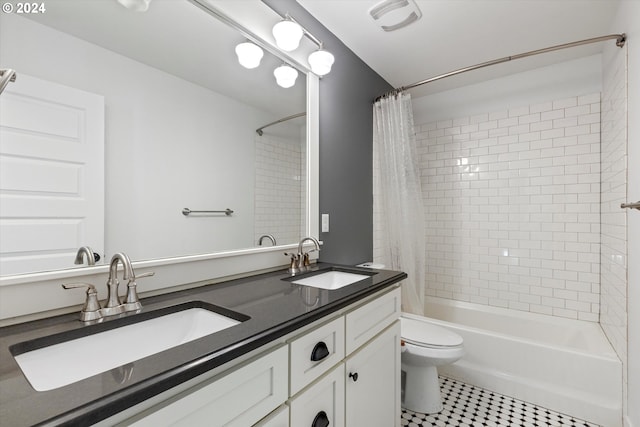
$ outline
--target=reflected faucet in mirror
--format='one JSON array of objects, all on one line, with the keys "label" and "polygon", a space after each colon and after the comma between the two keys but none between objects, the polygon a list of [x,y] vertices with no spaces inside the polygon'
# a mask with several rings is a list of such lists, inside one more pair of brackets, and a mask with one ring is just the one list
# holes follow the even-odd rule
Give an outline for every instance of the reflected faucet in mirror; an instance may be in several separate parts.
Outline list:
[{"label": "reflected faucet in mirror", "polygon": [[276,240],[274,236],[270,234],[260,236],[258,241],[258,245],[261,246],[262,246],[263,240],[266,239],[270,240],[272,244],[272,246],[276,246],[277,245]]},{"label": "reflected faucet in mirror", "polygon": [[74,264],[79,265],[83,265],[85,257],[87,261],[87,265],[92,266],[96,264],[96,262],[100,260],[100,255],[96,253],[88,246],[83,246],[78,249],[74,263]]}]

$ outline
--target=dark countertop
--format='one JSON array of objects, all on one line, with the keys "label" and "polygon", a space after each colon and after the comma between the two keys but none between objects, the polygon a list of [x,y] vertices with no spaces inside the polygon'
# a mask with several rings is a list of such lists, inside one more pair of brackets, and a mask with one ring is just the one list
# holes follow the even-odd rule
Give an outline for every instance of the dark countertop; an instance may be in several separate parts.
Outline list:
[{"label": "dark countertop", "polygon": [[[201,301],[241,313],[251,318],[235,326],[133,362],[131,376],[121,384],[118,380],[118,368],[50,391],[38,392],[32,388],[13,357],[10,348],[16,344],[61,333],[86,334],[92,328],[107,328],[113,325],[136,322],[138,314],[131,314],[113,320],[109,318],[98,325],[86,326],[78,320],[80,314],[74,313],[0,328],[0,425],[13,427],[36,425],[88,425],[98,422],[264,345],[295,330],[404,279],[407,275],[401,272],[344,266],[344,270],[371,274],[370,278],[336,290],[325,290],[292,284],[288,280],[291,276],[284,270],[142,299],[143,309],[140,315],[182,303]],[[297,278],[333,268],[338,269],[343,267],[319,263],[312,272],[297,274]]]}]

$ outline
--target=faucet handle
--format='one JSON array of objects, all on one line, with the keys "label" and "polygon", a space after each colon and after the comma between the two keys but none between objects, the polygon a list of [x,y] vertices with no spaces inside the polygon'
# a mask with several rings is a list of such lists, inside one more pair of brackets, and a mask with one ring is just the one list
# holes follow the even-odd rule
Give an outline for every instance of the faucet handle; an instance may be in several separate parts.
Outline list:
[{"label": "faucet handle", "polygon": [[129,279],[127,286],[127,292],[124,304],[123,302],[125,312],[126,311],[139,311],[142,307],[137,292],[137,285],[136,280],[140,278],[148,277],[153,276],[156,272],[147,272],[139,275],[135,275]]},{"label": "faucet handle", "polygon": [[131,281],[134,281],[140,278],[148,277],[156,275],[155,274],[155,272],[147,272],[139,275],[135,275],[135,273],[133,278],[131,278]]},{"label": "faucet handle", "polygon": [[286,253],[285,251],[284,255],[290,257],[290,265],[288,269],[289,274],[290,273],[295,273],[293,274],[300,272],[300,258],[301,254],[291,253]]},{"label": "faucet handle", "polygon": [[61,286],[66,290],[78,288],[87,288],[86,293],[86,299],[83,307],[80,313],[81,320],[85,322],[95,320],[102,318],[101,307],[97,297],[97,290],[92,284],[82,283],[61,284]]}]

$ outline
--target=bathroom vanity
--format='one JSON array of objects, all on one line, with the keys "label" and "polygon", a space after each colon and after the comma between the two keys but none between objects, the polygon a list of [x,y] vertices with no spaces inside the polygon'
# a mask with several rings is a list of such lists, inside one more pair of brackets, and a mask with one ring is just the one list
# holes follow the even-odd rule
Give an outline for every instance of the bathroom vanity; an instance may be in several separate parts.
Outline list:
[{"label": "bathroom vanity", "polygon": [[[0,328],[0,401],[0,420],[8,425],[152,425],[323,426],[396,425],[400,418],[400,291],[398,282],[407,276],[400,272],[318,264],[311,271],[293,276],[283,270],[143,299],[143,312],[104,321],[95,325],[84,325],[76,313]],[[235,325],[95,375],[45,391],[35,391],[16,361],[15,356],[33,349],[111,329],[117,334],[120,328],[159,311],[175,310],[176,306],[194,306],[217,306],[222,313],[232,313],[239,321]],[[292,282],[329,271],[357,273],[365,278],[334,290],[297,284]],[[151,343],[163,335],[163,330],[153,330],[144,341]],[[116,354],[125,350],[116,345],[109,350]]]}]

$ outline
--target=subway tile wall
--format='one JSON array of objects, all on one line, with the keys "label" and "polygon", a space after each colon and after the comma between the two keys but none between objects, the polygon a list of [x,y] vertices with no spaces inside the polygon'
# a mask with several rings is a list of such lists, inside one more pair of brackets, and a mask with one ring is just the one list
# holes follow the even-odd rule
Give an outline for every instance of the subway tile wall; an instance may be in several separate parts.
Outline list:
[{"label": "subway tile wall", "polygon": [[612,45],[604,56],[603,69],[602,121],[602,185],[601,206],[602,213],[601,288],[601,309],[600,322],[604,331],[626,368],[627,360],[627,268],[626,219],[627,211],[620,208],[620,204],[625,202],[627,190],[627,109],[626,47],[621,49]]},{"label": "subway tile wall", "polygon": [[[306,177],[306,145],[297,140],[265,134],[255,139],[256,170],[255,181],[255,198],[254,245],[258,242],[261,235],[270,234],[276,238],[278,244],[291,243],[297,243],[304,234],[305,225],[304,221]],[[262,245],[270,245],[269,241],[265,240]]]},{"label": "subway tile wall", "polygon": [[593,93],[477,115],[416,125],[426,218],[427,267],[426,294],[441,297],[583,320],[598,321],[600,309],[600,93]]}]

